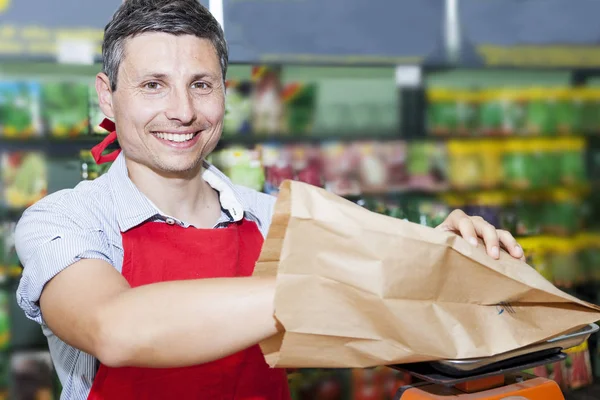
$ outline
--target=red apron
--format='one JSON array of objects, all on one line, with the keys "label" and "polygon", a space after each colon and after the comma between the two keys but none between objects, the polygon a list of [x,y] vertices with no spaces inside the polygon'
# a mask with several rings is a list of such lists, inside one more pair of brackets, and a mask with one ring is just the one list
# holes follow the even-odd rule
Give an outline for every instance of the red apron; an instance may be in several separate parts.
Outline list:
[{"label": "red apron", "polygon": [[[223,277],[250,276],[261,251],[263,238],[255,223],[244,219],[221,229],[206,229],[186,228],[161,222],[148,222],[123,233],[124,258],[122,273],[132,287],[166,281]],[[286,371],[282,369],[271,369],[266,363],[259,346],[255,345],[248,349],[222,359],[193,367],[159,369],[151,368],[110,368],[100,364],[88,399],[93,400],[160,400],[164,399],[251,400],[290,400]]]}]

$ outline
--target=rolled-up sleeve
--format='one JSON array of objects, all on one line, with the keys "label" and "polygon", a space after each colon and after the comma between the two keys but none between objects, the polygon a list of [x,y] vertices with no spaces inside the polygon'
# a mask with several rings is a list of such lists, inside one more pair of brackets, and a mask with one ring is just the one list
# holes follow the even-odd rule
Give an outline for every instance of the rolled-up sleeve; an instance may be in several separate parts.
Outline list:
[{"label": "rolled-up sleeve", "polygon": [[109,245],[105,234],[99,226],[94,226],[93,222],[83,220],[78,213],[74,213],[56,202],[47,201],[43,200],[26,211],[16,226],[15,237],[15,244],[18,257],[24,269],[17,291],[17,302],[28,318],[42,324],[44,323],[39,306],[39,300],[44,286],[55,276],[66,268],[82,259],[95,259],[104,260],[112,264],[109,255]]}]

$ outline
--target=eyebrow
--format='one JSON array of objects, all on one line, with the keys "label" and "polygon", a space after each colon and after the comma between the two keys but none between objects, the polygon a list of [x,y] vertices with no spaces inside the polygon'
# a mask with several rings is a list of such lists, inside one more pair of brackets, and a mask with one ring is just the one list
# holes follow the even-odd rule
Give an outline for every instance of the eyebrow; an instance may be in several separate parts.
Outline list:
[{"label": "eyebrow", "polygon": [[153,79],[157,79],[162,80],[166,79],[168,76],[167,74],[159,73],[151,73],[147,74],[141,75],[139,80]]},{"label": "eyebrow", "polygon": [[[168,79],[169,75],[164,73],[148,73],[150,74],[145,74],[140,77],[140,80],[153,79],[161,80],[165,80]],[[195,81],[204,79],[208,78],[209,79],[215,80],[217,79],[213,74],[209,73],[197,73],[192,76],[192,81]]]}]

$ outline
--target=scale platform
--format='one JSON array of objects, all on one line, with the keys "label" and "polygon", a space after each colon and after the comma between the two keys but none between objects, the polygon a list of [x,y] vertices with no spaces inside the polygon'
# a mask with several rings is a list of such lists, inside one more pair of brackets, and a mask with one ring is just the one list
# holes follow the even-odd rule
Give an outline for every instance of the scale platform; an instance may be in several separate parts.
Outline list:
[{"label": "scale platform", "polygon": [[496,364],[491,364],[482,369],[466,373],[465,372],[454,374],[441,371],[439,367],[433,363],[423,363],[405,364],[391,367],[426,382],[447,386],[454,386],[461,383],[488,378],[500,375],[505,375],[530,369],[540,366],[562,361],[566,358],[566,354],[562,353],[561,349],[551,349],[513,359],[506,362],[500,362]]},{"label": "scale platform", "polygon": [[[542,378],[538,378],[522,372],[540,366],[560,362],[566,358],[565,350],[582,344],[594,333],[600,329],[597,324],[590,324],[567,334],[542,342],[491,357],[460,360],[450,360],[394,365],[390,367],[416,377],[417,383],[400,388],[395,396],[395,400],[414,399],[434,399],[450,397],[454,400],[478,391],[476,399],[500,398],[493,394],[502,391],[516,391],[510,395],[518,394],[522,391],[526,391],[532,395],[531,399],[541,398],[545,400],[564,399],[555,382]],[[485,397],[487,392],[491,397]]]}]

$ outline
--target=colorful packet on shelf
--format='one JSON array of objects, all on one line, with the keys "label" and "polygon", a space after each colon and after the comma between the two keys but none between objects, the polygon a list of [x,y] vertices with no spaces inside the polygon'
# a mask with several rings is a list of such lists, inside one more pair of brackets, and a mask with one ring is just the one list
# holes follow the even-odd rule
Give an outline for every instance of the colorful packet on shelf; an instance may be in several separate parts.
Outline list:
[{"label": "colorful packet on shelf", "polygon": [[0,290],[0,351],[5,351],[9,348],[10,342],[11,333],[10,318],[10,306],[9,297],[13,293],[5,287],[1,287]]},{"label": "colorful packet on shelf", "polygon": [[226,81],[226,107],[224,119],[223,134],[224,137],[234,137],[241,134],[248,135],[252,133],[252,99],[254,87],[252,81],[232,80]]},{"label": "colorful packet on shelf", "polygon": [[310,134],[313,130],[316,111],[317,85],[313,83],[305,83],[296,82],[287,84],[284,88],[282,94],[285,110],[285,120],[284,130],[287,135],[298,135],[300,136]]},{"label": "colorful packet on shelf", "polygon": [[4,202],[7,207],[16,209],[25,208],[33,204],[42,198],[46,196],[48,187],[47,166],[46,158],[44,154],[39,152],[12,152],[2,154],[2,180],[4,183]]},{"label": "colorful packet on shelf", "polygon": [[354,147],[344,143],[335,141],[331,141],[323,144],[321,148],[323,158],[325,189],[340,196],[355,196],[361,194],[360,180],[357,173],[359,162],[359,158]]},{"label": "colorful packet on shelf", "polygon": [[222,151],[220,155],[222,165],[225,173],[231,180],[235,184],[241,185],[259,191],[263,188],[265,179],[264,172],[261,162],[259,150],[253,149],[248,149],[240,147],[232,147]]},{"label": "colorful packet on shelf", "polygon": [[361,142],[355,142],[350,146],[353,146],[353,151],[356,155],[358,160],[356,174],[359,178],[362,193],[378,193],[385,192],[389,178],[384,151],[384,147],[377,142],[373,141],[363,141]]},{"label": "colorful packet on shelf", "polygon": [[322,163],[319,146],[299,144],[291,146],[292,158],[292,166],[294,173],[295,180],[307,183],[319,187],[323,187]]},{"label": "colorful packet on shelf", "polygon": [[283,128],[284,109],[281,76],[281,72],[279,68],[266,66],[258,66],[253,68],[252,73],[252,80],[254,84],[254,89],[252,93],[252,126],[254,134],[268,136],[281,135]]},{"label": "colorful packet on shelf", "polygon": [[39,83],[32,81],[10,81],[0,81],[0,136],[12,139],[27,139],[42,136],[43,132],[41,121],[40,87]]},{"label": "colorful packet on shelf", "polygon": [[55,138],[65,138],[81,136],[88,134],[89,126],[89,107],[88,103],[89,99],[88,85],[76,82],[62,81],[44,82],[42,86],[42,113],[45,126],[50,135]]}]

